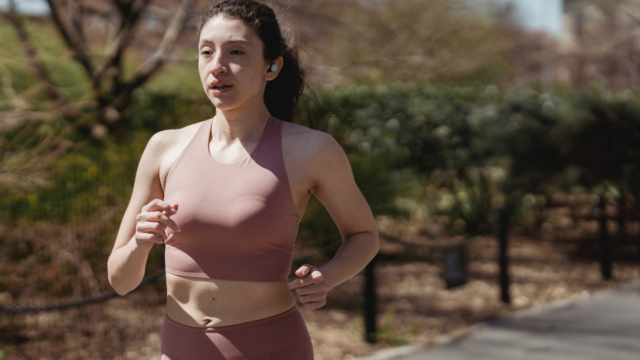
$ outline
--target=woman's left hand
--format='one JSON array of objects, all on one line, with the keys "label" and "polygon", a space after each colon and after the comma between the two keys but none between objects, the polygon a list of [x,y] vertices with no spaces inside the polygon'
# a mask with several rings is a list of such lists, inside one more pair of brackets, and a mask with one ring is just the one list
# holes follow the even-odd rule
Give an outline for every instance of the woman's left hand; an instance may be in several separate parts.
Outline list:
[{"label": "woman's left hand", "polygon": [[320,268],[310,265],[304,264],[294,273],[301,278],[288,282],[288,288],[296,291],[301,303],[308,309],[316,309],[326,305],[326,298],[328,287]]}]

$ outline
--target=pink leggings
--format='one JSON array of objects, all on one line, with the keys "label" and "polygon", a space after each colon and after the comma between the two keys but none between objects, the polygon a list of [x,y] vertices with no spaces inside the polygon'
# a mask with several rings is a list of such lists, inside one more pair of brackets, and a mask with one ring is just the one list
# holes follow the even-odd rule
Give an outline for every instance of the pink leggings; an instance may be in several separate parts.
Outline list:
[{"label": "pink leggings", "polygon": [[161,342],[162,355],[160,360],[314,360],[313,350],[308,331],[299,310],[295,306],[289,310],[271,317],[241,324],[212,328],[203,328],[187,326],[176,322],[165,315],[162,331]]}]

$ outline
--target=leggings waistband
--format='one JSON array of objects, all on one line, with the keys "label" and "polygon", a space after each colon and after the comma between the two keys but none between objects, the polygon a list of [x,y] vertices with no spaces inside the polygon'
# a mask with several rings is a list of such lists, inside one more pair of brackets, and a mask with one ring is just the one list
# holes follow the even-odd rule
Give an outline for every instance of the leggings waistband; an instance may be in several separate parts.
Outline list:
[{"label": "leggings waistband", "polygon": [[168,316],[165,312],[165,317],[166,321],[170,322],[174,326],[181,328],[185,330],[200,332],[222,332],[238,330],[248,327],[264,325],[266,323],[272,322],[282,318],[289,317],[295,314],[298,310],[295,304],[291,309],[276,315],[269,317],[248,322],[244,323],[237,324],[225,326],[213,327],[195,327],[182,324],[175,321],[168,317]]}]

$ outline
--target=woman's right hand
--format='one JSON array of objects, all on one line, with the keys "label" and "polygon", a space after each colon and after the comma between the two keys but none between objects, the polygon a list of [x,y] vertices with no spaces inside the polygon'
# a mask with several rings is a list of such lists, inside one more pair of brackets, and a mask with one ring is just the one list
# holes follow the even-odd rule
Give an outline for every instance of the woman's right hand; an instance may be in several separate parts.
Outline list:
[{"label": "woman's right hand", "polygon": [[141,212],[136,216],[136,232],[134,237],[137,247],[146,251],[150,251],[154,243],[163,244],[167,237],[165,230],[168,226],[177,231],[181,231],[177,224],[169,217],[177,213],[178,204],[171,205],[164,201],[159,199],[154,199],[142,208]]}]

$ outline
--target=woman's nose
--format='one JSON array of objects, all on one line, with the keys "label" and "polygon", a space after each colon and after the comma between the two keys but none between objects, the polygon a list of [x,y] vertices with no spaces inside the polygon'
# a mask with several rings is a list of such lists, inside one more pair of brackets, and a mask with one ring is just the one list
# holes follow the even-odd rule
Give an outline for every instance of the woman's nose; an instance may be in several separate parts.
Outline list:
[{"label": "woman's nose", "polygon": [[223,59],[220,53],[219,53],[215,55],[211,65],[211,69],[210,71],[215,74],[224,73],[228,70],[227,69],[223,62]]}]

